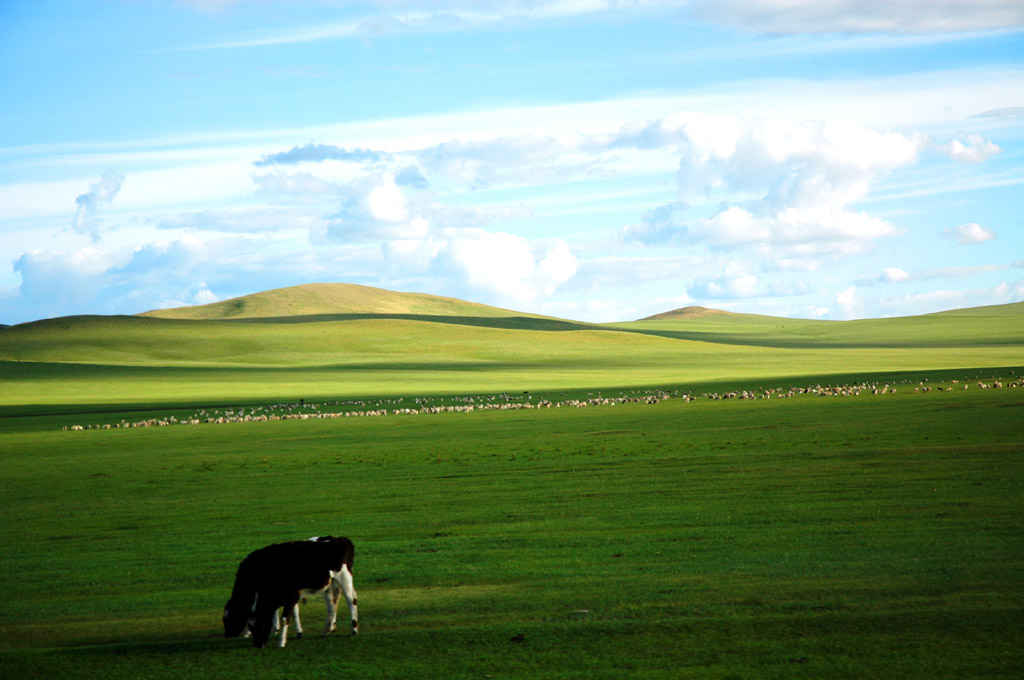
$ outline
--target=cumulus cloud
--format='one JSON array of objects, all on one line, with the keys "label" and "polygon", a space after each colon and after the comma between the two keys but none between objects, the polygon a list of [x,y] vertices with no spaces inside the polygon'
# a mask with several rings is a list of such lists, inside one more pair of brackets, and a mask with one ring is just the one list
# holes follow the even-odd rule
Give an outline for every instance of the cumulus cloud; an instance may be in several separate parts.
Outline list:
[{"label": "cumulus cloud", "polygon": [[977,223],[967,223],[943,231],[944,235],[950,238],[954,238],[959,243],[963,245],[971,245],[983,243],[992,240],[996,238],[996,233],[992,230],[984,227]]},{"label": "cumulus cloud", "polygon": [[[261,168],[344,158],[355,162],[358,178],[326,180],[305,173],[275,172],[257,178],[257,184],[278,195],[294,190],[337,195],[343,207],[329,218],[328,239],[421,239],[424,221],[438,227],[482,226],[462,221],[470,214],[457,215],[436,197],[495,187],[531,186],[609,175],[622,159],[677,156],[678,200],[649,209],[639,221],[625,226],[618,235],[623,241],[648,245],[703,243],[716,248],[746,246],[764,249],[785,268],[815,269],[815,258],[845,256],[865,251],[880,239],[900,232],[898,225],[853,207],[890,171],[916,162],[921,149],[936,148],[959,160],[982,160],[997,148],[976,134],[942,145],[922,135],[875,131],[848,120],[798,122],[783,118],[756,120],[682,112],[641,124],[632,124],[604,133],[542,131],[488,138],[455,139],[398,154],[368,149],[347,150],[329,144],[311,144],[263,158]],[[719,201],[723,207],[711,214],[689,216],[690,204],[701,199]],[[497,222],[507,206],[489,212]]]},{"label": "cumulus cloud", "polygon": [[265,155],[253,164],[258,167],[264,167],[276,165],[293,165],[306,162],[320,162],[331,160],[354,162],[375,162],[385,158],[386,154],[382,152],[368,149],[346,149],[335,146],[316,143],[311,143],[301,146],[296,146],[288,151]]},{"label": "cumulus cloud", "polygon": [[0,301],[4,323],[17,323],[41,318],[77,314],[133,314],[151,309],[206,303],[268,289],[308,282],[340,280],[376,284],[376,274],[382,270],[379,247],[321,245],[316,247],[286,242],[268,249],[265,235],[216,234],[193,232],[128,247],[87,248],[71,251],[37,249],[23,253],[13,265],[21,283]]},{"label": "cumulus cloud", "polygon": [[991,109],[975,115],[978,118],[988,118],[1008,120],[1019,119],[1024,118],[1024,106],[1014,106],[1012,107],[1004,107],[997,109]]},{"label": "cumulus cloud", "polygon": [[88,192],[80,195],[76,198],[77,209],[71,224],[72,229],[78,233],[90,236],[96,242],[99,238],[99,227],[96,220],[97,213],[101,206],[110,204],[121,188],[125,176],[109,168],[104,173],[99,181],[91,184]]},{"label": "cumulus cloud", "polygon": [[[532,216],[532,211],[520,205],[462,206],[444,204],[424,188],[430,184],[417,167],[415,172],[406,172],[412,166],[404,165],[398,173],[376,167],[366,167],[361,175],[349,182],[338,182],[333,189],[341,208],[327,217],[323,240],[326,245],[378,244],[382,258],[381,282],[407,286],[409,281],[429,281],[431,290],[496,304],[520,305],[532,302],[540,296],[548,295],[575,275],[578,263],[567,243],[560,240],[533,241],[504,231],[489,231],[492,224]],[[463,181],[473,182],[472,176],[466,176]]]},{"label": "cumulus cloud", "polygon": [[863,312],[864,306],[857,293],[857,287],[851,286],[839,292],[835,296],[836,306],[842,319],[852,319],[860,317]]},{"label": "cumulus cloud", "polygon": [[205,283],[200,282],[197,287],[198,288],[193,297],[194,302],[201,305],[214,303],[220,301],[221,298],[210,290]]},{"label": "cumulus cloud", "polygon": [[397,185],[393,175],[387,173],[379,175],[367,175],[337,189],[342,201],[341,209],[331,216],[327,231],[327,239],[334,241],[370,241],[386,239],[418,238],[425,235],[423,222],[410,212],[409,202],[402,188]]},{"label": "cumulus cloud", "polygon": [[14,263],[14,269],[21,279],[17,297],[13,304],[21,306],[31,313],[25,319],[38,319],[73,314],[96,313],[99,293],[103,289],[105,273],[118,262],[111,254],[94,248],[85,248],[71,252],[55,252],[38,249],[23,253]]},{"label": "cumulus cloud", "polygon": [[449,293],[496,304],[513,306],[531,303],[540,296],[549,295],[577,273],[577,261],[565,241],[533,242],[520,236],[504,232],[491,232],[476,228],[445,228],[421,240],[397,240],[384,242],[385,259],[396,276],[428,276],[442,283]]},{"label": "cumulus cloud", "polygon": [[619,235],[624,241],[646,244],[652,244],[673,243],[679,237],[685,234],[683,216],[688,206],[685,202],[676,201],[655,208],[645,213],[640,222],[628,225],[621,230]]},{"label": "cumulus cloud", "polygon": [[639,224],[626,227],[619,236],[648,243],[705,243],[713,247],[755,246],[771,249],[776,257],[792,260],[794,253],[806,258],[821,254],[846,255],[866,250],[874,241],[901,231],[895,224],[849,207],[866,196],[872,185],[891,170],[915,162],[924,139],[897,133],[880,133],[851,121],[799,122],[778,118],[745,123],[732,116],[712,117],[689,114],[666,118],[648,126],[649,134],[643,129],[631,129],[623,138],[678,145],[681,155],[677,176],[680,199],[688,201],[701,197],[718,197],[723,206],[713,215],[684,222],[680,217],[681,200],[649,212]]},{"label": "cumulus cloud", "polygon": [[971,134],[962,139],[957,139],[939,147],[940,151],[956,161],[969,164],[980,163],[997,154],[1001,151],[1000,147],[978,134]]},{"label": "cumulus cloud", "polygon": [[911,278],[911,274],[903,269],[897,268],[885,268],[881,276],[881,280],[888,283],[900,283],[909,281]]},{"label": "cumulus cloud", "polygon": [[696,299],[729,299],[750,298],[758,295],[757,284],[757,278],[749,274],[742,274],[738,275],[726,276],[694,281],[687,292]]},{"label": "cumulus cloud", "polygon": [[912,274],[903,269],[894,267],[884,268],[881,273],[862,277],[854,282],[854,286],[871,287],[879,284],[894,283],[903,283],[922,278],[921,273]]},{"label": "cumulus cloud", "polygon": [[453,139],[419,151],[416,155],[418,165],[427,172],[475,189],[482,189],[503,183],[520,183],[541,184],[546,182],[563,181],[570,177],[587,175],[594,171],[596,157],[602,149],[593,147],[599,141],[584,134],[570,132],[559,134],[543,134],[539,133],[474,140]]},{"label": "cumulus cloud", "polygon": [[775,297],[779,297],[798,296],[807,294],[813,291],[811,284],[803,280],[780,280],[769,282],[766,287],[765,292],[768,296]]},{"label": "cumulus cloud", "polygon": [[718,0],[692,0],[692,8],[697,16],[760,33],[779,33],[783,34],[856,32],[925,33],[943,33],[997,29],[1024,25],[1024,6],[1017,0],[889,0],[881,2],[866,2],[862,0],[833,0],[826,2],[811,0],[733,0],[724,3]]}]

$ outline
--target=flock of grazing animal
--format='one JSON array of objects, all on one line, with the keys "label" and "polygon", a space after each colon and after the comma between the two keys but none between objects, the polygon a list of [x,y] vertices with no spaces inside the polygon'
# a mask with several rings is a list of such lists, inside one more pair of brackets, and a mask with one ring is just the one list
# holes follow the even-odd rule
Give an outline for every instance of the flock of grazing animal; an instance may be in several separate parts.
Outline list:
[{"label": "flock of grazing animal", "polygon": [[[634,390],[628,394],[612,397],[590,395],[585,399],[566,399],[554,401],[546,396],[535,400],[532,394],[514,395],[469,396],[449,399],[446,405],[441,398],[385,399],[370,401],[329,402],[321,404],[303,402],[216,410],[199,410],[190,417],[180,419],[175,416],[145,419],[133,422],[123,420],[117,423],[63,426],[63,430],[78,431],[100,429],[144,428],[183,425],[246,423],[286,420],[303,420],[416,415],[446,413],[469,413],[479,410],[526,410],[560,408],[579,408],[637,403],[656,404],[669,399],[681,399],[690,403],[699,399],[690,391]],[[704,393],[703,398],[716,401],[725,400],[785,399],[806,395],[822,397],[850,397],[865,394],[882,395],[898,393],[897,386],[889,383],[861,383],[850,384],[744,390]],[[998,389],[1024,387],[1024,378],[1015,377],[1006,381],[993,377],[987,382],[975,379],[977,389]],[[912,382],[906,381],[900,389],[912,387],[912,393],[929,393],[933,388],[925,381]],[[935,386],[936,391],[967,390],[971,383],[954,380],[947,386]],[[337,410],[328,410],[332,407],[341,407]]]}]

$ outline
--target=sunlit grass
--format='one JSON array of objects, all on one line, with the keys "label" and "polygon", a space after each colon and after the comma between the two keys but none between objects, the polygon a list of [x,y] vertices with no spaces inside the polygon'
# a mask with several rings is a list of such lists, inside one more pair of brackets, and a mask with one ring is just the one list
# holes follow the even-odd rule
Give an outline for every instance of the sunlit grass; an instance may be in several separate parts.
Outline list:
[{"label": "sunlit grass", "polygon": [[[813,677],[1016,678],[1023,663],[1024,599],[1019,572],[1024,559],[1024,388],[978,390],[976,381],[1016,383],[1024,363],[1024,328],[1018,305],[909,319],[842,323],[803,322],[740,316],[603,326],[477,310],[399,296],[387,313],[326,314],[306,297],[281,299],[255,310],[265,318],[230,321],[111,317],[61,319],[0,330],[0,590],[0,678],[139,678],[320,677]],[[355,540],[362,635],[318,638],[324,605],[312,600],[303,609],[308,635],[282,651],[222,638],[219,618],[238,561],[257,546],[323,534],[346,534]],[[68,432],[66,427],[285,402],[512,394],[519,399],[613,397],[634,390],[670,389],[678,397],[655,404]],[[898,394],[687,402],[678,395],[853,382],[889,383]]]},{"label": "sunlit grass", "polygon": [[[655,677],[790,677],[795,667],[818,677],[1011,677],[1024,658],[1017,642],[1024,629],[1024,597],[1018,577],[1024,546],[1021,518],[1024,391],[999,390],[744,402],[681,402],[584,409],[80,432],[15,427],[0,436],[4,559],[0,565],[0,586],[19,595],[0,602],[0,661],[7,677],[216,677],[240,673],[285,677],[301,664],[304,676],[327,677],[340,671],[369,678],[417,675],[455,677],[617,677],[624,673]],[[238,559],[260,544],[324,533],[343,533],[356,540],[362,635],[318,639],[323,604],[310,601],[302,611],[310,637],[257,653],[247,641],[221,638],[219,617]],[[59,557],[74,556],[73,570]]]}]

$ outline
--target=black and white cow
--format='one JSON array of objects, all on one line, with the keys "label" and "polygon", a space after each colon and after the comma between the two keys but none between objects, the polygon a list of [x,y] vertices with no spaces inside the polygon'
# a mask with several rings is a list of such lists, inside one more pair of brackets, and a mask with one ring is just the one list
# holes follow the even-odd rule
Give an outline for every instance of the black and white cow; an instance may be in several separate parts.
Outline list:
[{"label": "black and white cow", "polygon": [[324,636],[335,630],[338,605],[343,594],[349,607],[353,636],[358,632],[357,598],[352,576],[354,546],[348,538],[327,536],[301,541],[270,545],[250,553],[239,565],[231,597],[225,607],[223,617],[225,636],[234,637],[249,629],[256,647],[264,646],[280,620],[281,633],[278,646],[285,647],[289,623],[294,620],[300,636],[302,631],[298,613],[298,602],[302,597],[323,592],[327,608]]}]

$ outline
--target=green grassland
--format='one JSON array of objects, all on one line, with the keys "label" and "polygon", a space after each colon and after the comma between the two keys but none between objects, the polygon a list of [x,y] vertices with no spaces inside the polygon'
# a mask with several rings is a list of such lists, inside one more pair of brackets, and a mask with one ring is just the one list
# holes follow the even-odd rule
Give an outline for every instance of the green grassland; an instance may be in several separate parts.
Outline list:
[{"label": "green grassland", "polygon": [[[352,287],[319,287],[140,317],[74,317],[0,329],[0,589],[0,678],[445,677],[623,678],[1017,678],[1024,659],[1024,387],[1010,388],[1024,372],[1024,306],[1014,305],[903,319],[832,323],[689,312],[626,324],[593,325]],[[320,637],[324,604],[311,600],[302,609],[307,635],[280,651],[221,636],[220,614],[239,560],[256,546],[324,534],[346,534],[356,542],[361,635]],[[672,398],[652,404],[64,432],[65,425],[192,411],[198,407],[318,400],[513,393],[566,398],[654,388],[677,394],[859,382],[892,384],[898,393],[740,401]],[[1008,387],[978,390],[976,381]]]},{"label": "green grassland", "polygon": [[728,314],[599,325],[528,315],[447,299],[339,285],[303,286],[215,304],[136,317],[70,317],[14,326],[0,331],[0,406],[210,402],[487,392],[603,389],[789,379],[816,376],[1018,366],[1024,363],[1024,303],[919,317],[848,322],[821,322]]}]

